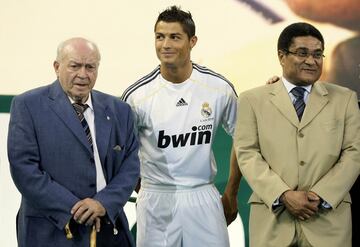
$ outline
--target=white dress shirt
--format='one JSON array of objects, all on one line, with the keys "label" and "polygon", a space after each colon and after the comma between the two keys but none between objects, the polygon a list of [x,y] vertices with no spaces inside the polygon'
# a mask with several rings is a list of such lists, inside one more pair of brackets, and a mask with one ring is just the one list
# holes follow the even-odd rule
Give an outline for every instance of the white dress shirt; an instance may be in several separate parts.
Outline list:
[{"label": "white dress shirt", "polygon": [[[96,142],[96,133],[94,121],[95,118],[91,95],[90,93],[87,101],[83,104],[87,104],[89,106],[83,113],[86,120],[89,126],[90,131],[92,139],[94,156],[96,171],[96,184],[97,192],[98,192],[103,189],[106,185],[106,181],[104,175],[101,163]],[[69,97],[71,104],[75,103],[76,102]]]},{"label": "white dress shirt", "polygon": [[[291,93],[291,90],[297,86],[293,84],[286,80],[286,78],[282,77],[282,80],[285,87],[286,88],[289,95],[293,104],[294,104],[295,100],[296,100],[295,96]],[[306,105],[310,93],[311,91],[312,85],[307,85],[309,86],[300,86],[305,89],[304,94],[304,99],[303,99]]]}]

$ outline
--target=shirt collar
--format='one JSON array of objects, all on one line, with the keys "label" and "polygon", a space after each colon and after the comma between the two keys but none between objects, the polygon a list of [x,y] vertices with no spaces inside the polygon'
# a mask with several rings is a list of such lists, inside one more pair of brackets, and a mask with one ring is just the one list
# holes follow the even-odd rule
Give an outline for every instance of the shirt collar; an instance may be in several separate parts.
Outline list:
[{"label": "shirt collar", "polygon": [[[89,96],[87,100],[84,104],[87,104],[92,111],[93,111],[92,98],[91,92],[90,94],[89,92]],[[69,100],[70,100],[71,104],[75,103],[75,102],[72,98],[68,96]]]},{"label": "shirt collar", "polygon": [[[282,79],[283,83],[286,88],[288,92],[289,94],[293,88],[297,86],[291,83],[284,77],[282,77]],[[312,86],[313,85],[310,85],[306,86],[300,86],[305,89],[308,94],[310,94]]]}]

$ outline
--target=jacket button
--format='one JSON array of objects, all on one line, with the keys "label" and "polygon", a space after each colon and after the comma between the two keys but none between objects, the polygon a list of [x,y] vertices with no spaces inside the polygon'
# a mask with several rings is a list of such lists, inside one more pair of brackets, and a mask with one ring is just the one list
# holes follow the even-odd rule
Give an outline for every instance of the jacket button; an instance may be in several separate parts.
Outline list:
[{"label": "jacket button", "polygon": [[304,134],[301,132],[300,131],[298,135],[300,138],[304,137]]},{"label": "jacket button", "polygon": [[305,164],[305,162],[304,161],[300,161],[300,166],[304,166]]}]

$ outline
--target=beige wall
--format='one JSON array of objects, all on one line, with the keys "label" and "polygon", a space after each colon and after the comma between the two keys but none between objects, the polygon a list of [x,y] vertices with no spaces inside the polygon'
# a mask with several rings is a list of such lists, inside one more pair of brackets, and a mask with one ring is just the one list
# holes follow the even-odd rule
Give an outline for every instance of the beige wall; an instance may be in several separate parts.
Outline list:
[{"label": "beige wall", "polygon": [[[171,4],[181,5],[183,9],[191,11],[197,26],[198,44],[193,50],[192,58],[195,62],[203,64],[221,73],[233,82],[239,91],[261,84],[271,75],[281,73],[276,57],[276,39],[281,29],[290,22],[300,20],[287,7],[281,0],[263,1],[270,8],[283,16],[286,21],[271,26],[266,20],[239,1],[233,0],[181,0],[177,1],[161,0],[126,1],[118,0],[107,0],[103,1],[89,0],[63,0],[59,1],[49,0],[0,0],[0,95],[9,94],[17,94],[31,88],[47,84],[56,78],[52,68],[52,63],[55,57],[56,48],[59,42],[72,36],[84,36],[96,42],[100,47],[102,54],[102,60],[96,88],[115,95],[120,95],[126,87],[143,75],[151,71],[158,63],[153,46],[153,26],[159,12]],[[341,30],[336,32],[336,39],[350,34]],[[329,28],[324,26],[326,33]]]}]

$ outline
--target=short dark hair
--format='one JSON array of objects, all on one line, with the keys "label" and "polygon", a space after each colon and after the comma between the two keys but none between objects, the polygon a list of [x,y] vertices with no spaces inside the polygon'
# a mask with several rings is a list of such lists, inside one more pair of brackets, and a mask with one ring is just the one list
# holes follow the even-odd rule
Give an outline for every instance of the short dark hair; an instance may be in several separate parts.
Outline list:
[{"label": "short dark hair", "polygon": [[287,51],[292,43],[294,38],[304,36],[311,36],[321,41],[322,45],[322,49],[324,50],[324,40],[322,35],[319,30],[315,28],[315,27],[308,23],[302,22],[297,22],[299,23],[294,23],[286,27],[281,33],[278,39],[278,44],[277,46],[278,50]]},{"label": "short dark hair", "polygon": [[190,38],[194,36],[195,36],[195,24],[192,18],[192,16],[190,12],[185,12],[180,9],[181,8],[176,6],[172,6],[167,8],[167,9],[160,13],[158,17],[154,27],[154,32],[156,29],[156,25],[157,27],[158,22],[162,21],[167,22],[179,22],[182,27],[184,31],[188,36]]}]

